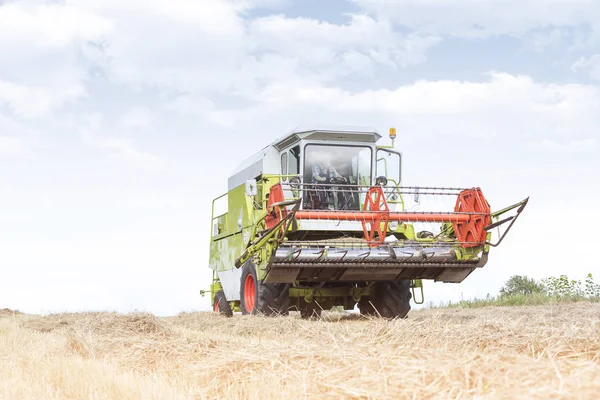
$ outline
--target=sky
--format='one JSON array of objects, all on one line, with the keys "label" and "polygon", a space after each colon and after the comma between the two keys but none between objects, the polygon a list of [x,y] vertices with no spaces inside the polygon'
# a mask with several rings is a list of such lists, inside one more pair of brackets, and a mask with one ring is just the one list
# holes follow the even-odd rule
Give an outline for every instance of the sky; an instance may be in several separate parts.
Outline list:
[{"label": "sky", "polygon": [[425,282],[425,301],[436,303],[496,294],[506,279],[517,273],[539,279],[560,273],[579,280],[591,272],[600,277],[600,261],[596,257],[600,156],[600,0],[302,0],[0,0],[0,306],[32,313],[96,310],[127,312],[138,310],[164,315],[210,308],[209,298],[198,295],[211,284],[208,262],[211,200],[227,190],[227,179],[239,162],[296,127],[321,124],[370,126],[382,133],[386,145],[389,126],[397,129],[396,147],[403,153],[403,185],[466,187],[479,186],[495,210],[529,197],[530,203],[502,244],[491,251],[489,263],[459,284]]}]

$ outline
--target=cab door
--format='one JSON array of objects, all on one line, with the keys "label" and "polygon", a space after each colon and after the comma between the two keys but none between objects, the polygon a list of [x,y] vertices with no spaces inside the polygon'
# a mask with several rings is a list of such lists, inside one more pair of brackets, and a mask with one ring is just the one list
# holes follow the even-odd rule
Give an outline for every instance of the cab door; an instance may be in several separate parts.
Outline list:
[{"label": "cab door", "polygon": [[399,187],[401,183],[401,153],[387,149],[377,149],[376,166],[376,178],[383,176],[388,180],[387,184],[384,189],[389,207],[393,210],[398,210],[403,208],[402,197],[400,193]]},{"label": "cab door", "polygon": [[281,174],[282,176],[281,181],[285,200],[296,198],[300,196],[299,192],[301,179],[300,172],[300,145],[298,144],[281,152]]}]

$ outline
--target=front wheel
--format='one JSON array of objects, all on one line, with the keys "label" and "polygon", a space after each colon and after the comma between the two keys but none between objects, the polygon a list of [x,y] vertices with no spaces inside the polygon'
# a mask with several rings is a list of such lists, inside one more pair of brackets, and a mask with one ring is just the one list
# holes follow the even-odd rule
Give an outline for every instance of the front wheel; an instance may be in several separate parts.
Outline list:
[{"label": "front wheel", "polygon": [[404,280],[400,281],[378,282],[373,285],[372,294],[361,298],[358,304],[361,314],[369,316],[379,316],[390,319],[406,317],[411,308],[410,303],[412,296],[410,285],[410,280]]},{"label": "front wheel", "polygon": [[280,315],[288,315],[290,306],[289,293],[289,289],[290,285],[281,283],[275,284],[264,283],[257,278],[256,267],[252,262],[248,261],[243,265],[242,270],[240,286],[240,307],[243,315],[251,314],[253,315],[262,314],[269,316]]}]

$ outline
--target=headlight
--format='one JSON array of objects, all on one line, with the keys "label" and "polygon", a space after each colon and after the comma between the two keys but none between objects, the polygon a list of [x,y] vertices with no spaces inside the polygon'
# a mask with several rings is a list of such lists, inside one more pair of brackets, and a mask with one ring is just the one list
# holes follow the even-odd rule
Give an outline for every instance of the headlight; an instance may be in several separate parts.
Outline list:
[{"label": "headlight", "polygon": [[384,176],[380,176],[376,178],[376,185],[382,186],[386,186],[388,183],[388,179]]},{"label": "headlight", "polygon": [[392,231],[396,231],[398,229],[399,223],[398,221],[393,221],[389,223],[389,229]]}]

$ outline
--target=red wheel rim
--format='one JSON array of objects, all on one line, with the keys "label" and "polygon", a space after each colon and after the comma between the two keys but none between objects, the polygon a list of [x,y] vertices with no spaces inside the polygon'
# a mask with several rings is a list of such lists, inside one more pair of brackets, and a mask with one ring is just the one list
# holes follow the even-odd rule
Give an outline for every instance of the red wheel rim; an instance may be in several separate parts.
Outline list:
[{"label": "red wheel rim", "polygon": [[219,309],[219,302],[217,301],[215,301],[214,308],[214,312],[217,312],[221,311]]},{"label": "red wheel rim", "polygon": [[245,306],[246,310],[250,313],[253,309],[255,304],[255,282],[253,276],[249,274],[246,277],[244,284],[244,298]]}]

